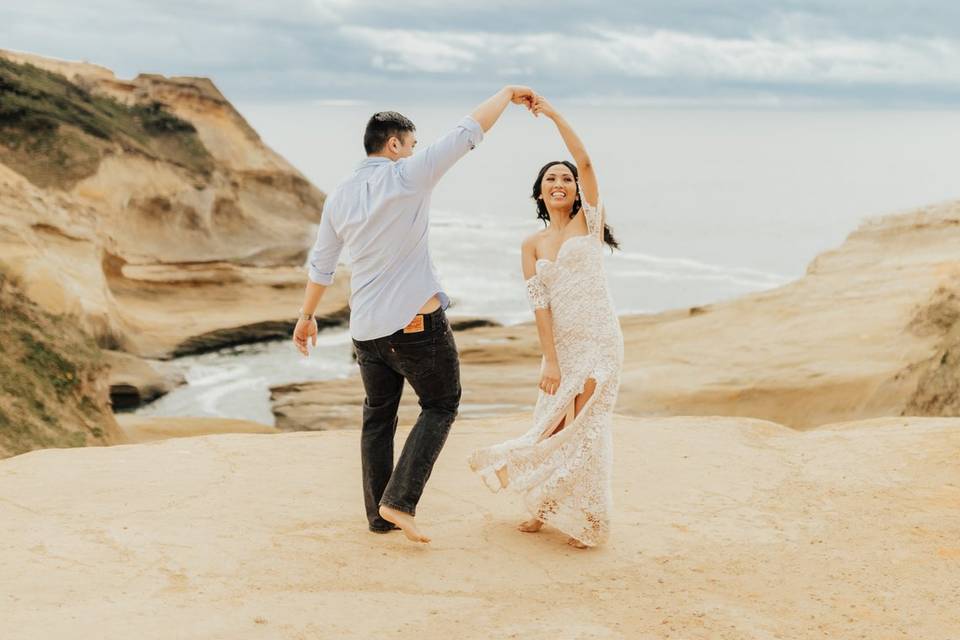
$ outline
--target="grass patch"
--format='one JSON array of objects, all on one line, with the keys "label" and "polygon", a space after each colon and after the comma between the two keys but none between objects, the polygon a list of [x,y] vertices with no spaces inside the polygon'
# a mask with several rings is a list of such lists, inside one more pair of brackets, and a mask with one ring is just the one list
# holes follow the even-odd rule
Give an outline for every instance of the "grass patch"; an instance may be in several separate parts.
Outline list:
[{"label": "grass patch", "polygon": [[[26,298],[15,287],[0,287],[0,424],[0,457],[15,455],[38,448],[84,446],[91,442],[107,440],[109,409],[92,382],[103,372],[102,355],[91,338],[78,330],[70,317],[47,314]],[[0,264],[0,277],[5,272]]]},{"label": "grass patch", "polygon": [[77,366],[63,357],[44,343],[36,340],[31,333],[21,331],[19,337],[25,348],[25,355],[21,360],[35,375],[48,381],[53,387],[58,398],[63,398],[77,387],[79,380]]},{"label": "grass patch", "polygon": [[213,169],[213,159],[200,140],[193,125],[169,112],[158,102],[130,107],[108,97],[94,94],[63,76],[28,64],[19,64],[0,57],[0,159],[40,186],[66,186],[94,173],[100,160],[109,149],[116,146],[178,165],[207,178]]}]

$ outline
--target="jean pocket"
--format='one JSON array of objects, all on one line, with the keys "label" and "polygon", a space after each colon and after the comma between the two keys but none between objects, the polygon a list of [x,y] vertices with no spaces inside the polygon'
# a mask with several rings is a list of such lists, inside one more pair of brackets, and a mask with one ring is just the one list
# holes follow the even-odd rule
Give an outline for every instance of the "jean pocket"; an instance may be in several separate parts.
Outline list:
[{"label": "jean pocket", "polygon": [[405,376],[413,378],[421,378],[432,373],[436,365],[437,346],[434,338],[415,342],[400,342],[393,345],[396,354],[399,367]]},{"label": "jean pocket", "polygon": [[358,365],[362,365],[369,361],[371,355],[369,351],[370,347],[353,340],[352,358]]}]

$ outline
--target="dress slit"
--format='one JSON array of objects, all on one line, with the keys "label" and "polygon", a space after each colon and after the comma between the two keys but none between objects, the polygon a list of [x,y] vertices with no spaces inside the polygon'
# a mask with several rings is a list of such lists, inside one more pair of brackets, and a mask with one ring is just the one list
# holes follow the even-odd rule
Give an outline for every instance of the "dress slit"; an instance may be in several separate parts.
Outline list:
[{"label": "dress slit", "polygon": [[[584,382],[581,386],[581,391],[574,394],[567,404],[564,410],[554,421],[553,426],[543,432],[537,441],[540,442],[554,436],[559,432],[565,429],[576,421],[576,418],[584,412],[590,400],[596,392],[598,386],[598,382],[596,377],[591,376],[586,378]],[[576,404],[586,392],[586,386],[587,382],[592,380],[594,384],[589,396],[581,407],[579,413],[576,409]]]}]

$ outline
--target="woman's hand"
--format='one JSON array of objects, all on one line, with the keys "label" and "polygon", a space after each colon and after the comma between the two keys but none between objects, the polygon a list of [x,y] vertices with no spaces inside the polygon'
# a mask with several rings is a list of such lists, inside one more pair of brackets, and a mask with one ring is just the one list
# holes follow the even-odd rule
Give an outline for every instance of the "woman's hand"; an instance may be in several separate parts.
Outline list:
[{"label": "woman's hand", "polygon": [[560,369],[558,363],[554,361],[550,361],[545,359],[542,366],[539,388],[549,395],[554,395],[559,388],[561,377]]},{"label": "woman's hand", "polygon": [[544,97],[540,95],[536,95],[532,108],[532,111],[535,116],[544,115],[551,119],[555,119],[559,114],[550,102]]},{"label": "woman's hand", "polygon": [[297,349],[305,356],[309,355],[307,345],[308,339],[312,339],[312,345],[316,347],[317,341],[318,330],[315,318],[307,320],[300,318],[295,326],[293,334],[293,341]]}]

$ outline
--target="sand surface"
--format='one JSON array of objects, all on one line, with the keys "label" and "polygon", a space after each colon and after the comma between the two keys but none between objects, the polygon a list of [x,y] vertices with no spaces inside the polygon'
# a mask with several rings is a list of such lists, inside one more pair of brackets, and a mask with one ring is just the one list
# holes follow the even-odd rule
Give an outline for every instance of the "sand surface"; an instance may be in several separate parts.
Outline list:
[{"label": "sand surface", "polygon": [[512,528],[521,517],[516,496],[491,494],[465,467],[470,450],[522,430],[525,416],[497,422],[459,420],[440,459],[420,507],[420,519],[435,541],[429,546],[413,545],[398,534],[368,534],[361,510],[357,432],[211,436],[79,450],[43,450],[0,461],[0,637],[9,640],[57,638],[506,638],[513,637],[592,638],[895,638],[952,639],[960,636],[960,464],[960,419],[885,419],[800,433],[768,422],[731,418],[616,419],[614,491],[616,506],[611,544],[591,551],[567,548],[559,531],[523,535]]}]

